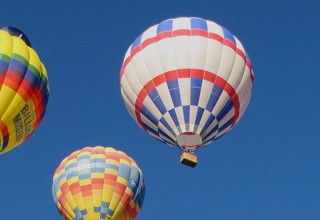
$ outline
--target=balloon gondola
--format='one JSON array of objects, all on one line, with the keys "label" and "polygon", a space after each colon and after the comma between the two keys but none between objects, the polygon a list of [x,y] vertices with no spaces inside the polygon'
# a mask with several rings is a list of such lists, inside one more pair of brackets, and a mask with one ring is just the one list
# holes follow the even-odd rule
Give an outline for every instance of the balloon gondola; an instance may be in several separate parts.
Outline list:
[{"label": "balloon gondola", "polygon": [[180,17],[182,18],[169,19],[151,27],[141,34],[127,50],[120,73],[120,79],[121,93],[126,107],[131,116],[143,130],[153,137],[167,144],[183,150],[180,162],[193,167],[197,165],[197,158],[194,151],[201,147],[211,143],[227,133],[237,124],[243,115],[250,101],[254,75],[250,60],[240,41],[225,28],[212,21],[194,17]]}]

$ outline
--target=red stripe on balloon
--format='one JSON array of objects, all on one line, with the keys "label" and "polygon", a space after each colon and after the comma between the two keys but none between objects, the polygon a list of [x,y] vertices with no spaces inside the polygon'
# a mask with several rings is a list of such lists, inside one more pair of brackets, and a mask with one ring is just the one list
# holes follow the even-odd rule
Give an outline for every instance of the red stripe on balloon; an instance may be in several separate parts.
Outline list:
[{"label": "red stripe on balloon", "polygon": [[174,34],[170,31],[166,31],[168,32],[163,32],[159,34],[155,37],[157,41],[159,41],[163,39],[171,38],[173,35]]},{"label": "red stripe on balloon", "polygon": [[33,92],[31,87],[26,83],[23,81],[18,81],[17,82],[16,77],[12,77],[12,75],[10,76],[5,77],[3,84],[7,86],[20,95],[26,103],[30,98],[30,96],[32,93]]},{"label": "red stripe on balloon", "polygon": [[237,48],[235,44],[231,41],[215,33],[209,32],[202,30],[200,30],[178,29],[180,30],[175,30],[171,32],[170,31],[166,32],[163,32],[154,37],[153,37],[146,39],[137,46],[132,50],[130,55],[124,60],[123,67],[120,72],[120,79],[122,79],[123,74],[124,76],[124,71],[127,65],[129,64],[133,57],[146,47],[161,40],[174,37],[181,36],[198,36],[205,37],[209,39],[215,40],[232,49],[240,56],[243,58],[246,63],[246,64],[251,71],[251,65],[250,61],[246,58],[245,53],[239,48]]},{"label": "red stripe on balloon", "polygon": [[192,30],[191,31],[191,36],[197,36],[208,37],[208,32],[204,30],[196,29]]},{"label": "red stripe on balloon", "polygon": [[231,41],[225,38],[224,37],[223,43],[224,45],[229,47],[235,51],[236,51],[237,48],[235,44]]}]

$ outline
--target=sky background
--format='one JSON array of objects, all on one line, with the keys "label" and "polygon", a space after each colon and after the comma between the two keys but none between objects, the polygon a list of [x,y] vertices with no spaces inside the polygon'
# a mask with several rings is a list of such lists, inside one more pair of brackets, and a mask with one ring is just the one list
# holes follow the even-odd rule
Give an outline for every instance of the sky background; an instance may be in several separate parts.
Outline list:
[{"label": "sky background", "polygon": [[[57,211],[51,195],[52,176],[62,159],[73,152],[86,146],[110,146],[123,151],[136,160],[144,174],[147,187],[147,192],[142,210],[136,220],[193,220],[197,219],[234,220],[320,220],[320,161],[319,132],[320,93],[318,86],[320,82],[320,26],[319,2],[315,0],[294,1],[284,0],[257,1],[205,0],[139,0],[48,1],[11,0],[0,3],[0,26],[12,25],[24,31],[47,68],[51,90],[45,118],[29,140],[9,153],[0,156],[0,220],[55,220],[62,219]],[[149,27],[167,19],[181,16],[195,16],[214,21],[227,28],[240,39],[251,59],[255,76],[252,99],[244,116],[232,131],[212,144],[197,151],[199,163],[195,169],[179,164],[180,151],[155,140],[139,128],[127,112],[120,93],[119,72],[126,50],[138,35]]]}]

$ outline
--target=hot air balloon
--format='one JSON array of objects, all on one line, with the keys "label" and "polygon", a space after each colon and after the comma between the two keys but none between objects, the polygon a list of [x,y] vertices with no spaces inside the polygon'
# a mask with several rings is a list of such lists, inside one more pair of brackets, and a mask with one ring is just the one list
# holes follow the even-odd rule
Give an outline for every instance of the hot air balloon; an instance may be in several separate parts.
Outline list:
[{"label": "hot air balloon", "polygon": [[28,139],[41,122],[44,116],[49,94],[48,76],[45,68],[36,52],[31,46],[30,42],[24,33],[17,29],[12,27],[4,27],[0,29],[0,154],[4,153],[12,149]]},{"label": "hot air balloon", "polygon": [[211,21],[195,17],[182,17],[164,21],[149,28],[138,37],[128,49],[125,55],[120,74],[120,81],[121,91],[127,110],[141,128],[153,137],[167,144],[182,149],[181,163],[194,167],[197,163],[197,158],[194,151],[201,147],[211,143],[230,131],[242,117],[250,101],[254,75],[249,58],[240,41],[225,28]]},{"label": "hot air balloon", "polygon": [[58,209],[65,220],[100,220],[104,219],[113,220],[133,220],[139,212],[142,206],[145,194],[144,176],[134,160],[122,152],[110,147],[105,148],[100,146],[95,147],[86,147],[80,150],[74,152],[63,160],[57,169],[54,174],[52,187],[53,197]]}]

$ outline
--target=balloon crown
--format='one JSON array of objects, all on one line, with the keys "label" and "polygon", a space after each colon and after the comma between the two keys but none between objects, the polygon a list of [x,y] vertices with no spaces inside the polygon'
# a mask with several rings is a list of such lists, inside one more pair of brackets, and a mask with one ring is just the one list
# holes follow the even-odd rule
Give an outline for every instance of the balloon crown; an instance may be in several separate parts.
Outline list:
[{"label": "balloon crown", "polygon": [[6,27],[1,27],[0,29],[5,31],[9,33],[10,35],[15,36],[21,38],[30,48],[31,46],[31,44],[29,40],[25,34],[20,30],[14,27],[8,26],[4,26]]}]

